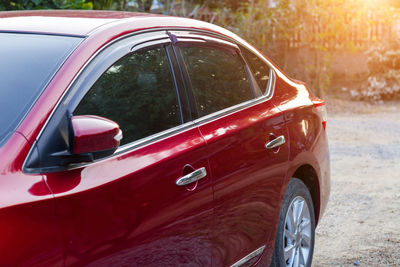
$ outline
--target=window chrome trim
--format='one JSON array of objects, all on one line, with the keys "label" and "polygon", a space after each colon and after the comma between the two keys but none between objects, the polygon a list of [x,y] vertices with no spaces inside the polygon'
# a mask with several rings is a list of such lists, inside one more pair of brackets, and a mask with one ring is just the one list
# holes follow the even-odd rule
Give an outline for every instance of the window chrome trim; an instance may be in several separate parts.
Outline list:
[{"label": "window chrome trim", "polygon": [[272,97],[275,90],[276,74],[273,68],[270,68],[270,77],[268,83],[267,88],[264,94],[265,95],[270,97],[270,98]]},{"label": "window chrome trim", "polygon": [[25,165],[28,158],[35,148],[37,141],[35,141],[30,150],[23,164],[23,172],[31,174],[39,174],[77,169],[78,168],[82,168],[95,163],[114,157],[120,156],[125,153],[128,153],[138,148],[177,134],[198,127],[191,121],[166,130],[149,136],[132,142],[124,145],[118,148],[113,154],[93,161],[67,165],[68,166],[57,166],[38,168],[27,168]]},{"label": "window chrome trim", "polygon": [[[163,139],[185,131],[197,127],[193,121],[191,121],[174,127],[152,135],[143,138],[124,145],[119,147],[114,154],[109,157],[111,157],[117,155],[119,155],[126,152],[137,148],[140,146],[148,145],[149,144]],[[100,159],[101,160],[104,158]]]},{"label": "window chrome trim", "polygon": [[244,264],[253,258],[258,256],[262,254],[265,248],[265,245],[261,247],[244,257],[243,258],[232,265],[230,266],[232,267],[236,267],[240,266]]},{"label": "window chrome trim", "polygon": [[131,52],[136,52],[142,49],[157,45],[161,45],[163,44],[167,45],[171,43],[171,42],[168,36],[163,36],[163,37],[147,40],[145,40],[141,42],[136,44],[131,48]]},{"label": "window chrome trim", "polygon": [[[53,168],[27,168],[26,165],[28,160],[36,148],[39,139],[42,137],[43,133],[54,116],[54,115],[62,103],[67,99],[68,95],[73,88],[76,82],[80,79],[83,72],[87,70],[87,68],[97,57],[101,53],[108,48],[121,40],[130,38],[144,34],[165,34],[168,41],[169,39],[167,32],[168,28],[156,28],[158,29],[143,30],[127,34],[114,39],[96,51],[85,63],[77,73],[59,99],[39,132],[34,141],[26,157],[25,158],[21,169],[25,173],[33,174],[34,173],[44,173],[50,171],[54,171],[54,169],[60,170],[60,166]],[[141,46],[143,43],[162,40],[162,38],[153,35],[153,38],[149,38],[148,36],[141,36],[145,38],[135,40],[130,49],[130,53],[131,52],[135,51],[136,46]],[[87,163],[77,164],[70,167],[72,168],[67,167],[68,170],[86,166],[89,164],[94,163],[92,162]],[[107,157],[102,158],[98,160],[94,161],[95,162],[117,155],[115,151],[115,153]],[[83,40],[67,58],[66,61],[70,57],[73,52],[85,41]],[[53,81],[54,75],[46,86],[45,90],[43,92],[47,89],[47,86]],[[170,130],[176,129],[174,128],[168,129]],[[55,75],[57,75],[58,69]],[[182,126],[186,124],[184,124],[178,126]],[[160,132],[161,134],[165,132]],[[152,136],[147,137],[151,138]],[[131,143],[135,143],[135,141]],[[130,145],[130,143],[126,145]],[[71,99],[67,100],[70,101]]]},{"label": "window chrome trim", "polygon": [[[197,124],[199,124],[210,121],[223,116],[237,111],[260,103],[271,99],[273,95],[275,90],[276,74],[275,70],[273,66],[262,54],[252,47],[246,42],[240,42],[229,37],[216,33],[205,30],[195,29],[171,29],[166,32],[176,35],[178,37],[182,38],[182,42],[184,42],[185,38],[197,38],[212,42],[217,40],[224,43],[230,43],[230,45],[234,45],[240,51],[240,45],[251,51],[270,67],[270,71],[269,75],[270,77],[266,89],[262,96],[258,97],[218,111],[196,119],[193,121]],[[252,73],[247,63],[246,66],[249,70]]]},{"label": "window chrome trim", "polygon": [[210,34],[206,34],[202,31],[194,30],[186,30],[187,31],[168,30],[168,34],[171,36],[175,36],[171,40],[175,46],[181,46],[181,44],[194,42],[195,43],[205,44],[208,43],[211,45],[215,44],[219,47],[223,49],[224,47],[228,47],[235,50],[240,51],[239,47],[236,42],[237,41],[225,38],[221,38],[222,36],[217,35],[211,36]]},{"label": "window chrome trim", "polygon": [[[66,95],[70,92],[76,81],[80,78],[82,73],[86,70],[87,66],[92,63],[93,60],[101,53],[110,46],[119,41],[123,39],[129,38],[138,35],[147,33],[162,32],[166,33],[166,29],[155,29],[157,30],[151,29],[153,30],[148,30],[136,32],[126,35],[119,37],[102,47],[91,56],[88,60],[81,68],[72,80],[56,104],[45,123],[41,129],[39,133],[35,139],[35,143],[40,138],[48,124],[57,110],[61,103],[66,99]],[[137,44],[143,43],[139,40],[137,40],[141,43]],[[131,50],[135,48],[132,46]]]},{"label": "window chrome trim", "polygon": [[227,41],[237,45],[241,45],[252,52],[256,55],[271,68],[276,71],[275,68],[277,68],[256,49],[243,39],[241,37],[237,36],[237,40],[231,37],[221,34],[217,32],[213,32],[208,30],[196,29],[191,29],[179,27],[174,27],[176,28],[166,28],[164,29],[168,32],[179,32],[182,38],[184,36],[182,35],[194,37],[192,36],[194,35],[198,35],[197,38],[204,38],[209,37],[214,38],[218,38],[221,40]]},{"label": "window chrome trim", "polygon": [[[169,27],[161,27],[156,29],[142,30],[127,34],[114,39],[102,47],[93,54],[81,68],[72,80],[54,107],[35,139],[22,165],[22,171],[26,173],[45,173],[48,169],[39,169],[27,168],[26,165],[29,158],[36,148],[36,144],[43,134],[49,123],[63,101],[65,101],[67,96],[70,92],[76,82],[87,68],[99,54],[109,47],[122,40],[146,33],[164,33],[168,35],[168,32],[173,31],[179,31],[192,32],[196,34],[203,34],[207,36],[217,36],[214,38],[219,38],[224,40],[228,40],[236,44],[240,44],[252,51],[262,59],[265,63],[269,65],[273,75],[273,79],[270,79],[266,93],[262,96],[208,115],[187,123],[168,129],[164,131],[127,144],[118,148],[114,154],[95,161],[96,162],[116,156],[143,145],[145,145],[189,129],[192,127],[197,127],[197,124],[212,120],[247,107],[258,104],[264,101],[268,101],[272,98],[275,86],[275,79],[276,75],[273,65],[267,60],[255,49],[245,41],[239,41],[221,34],[199,29],[190,29],[178,27],[173,28]],[[140,46],[145,42],[158,41],[161,39],[156,37],[142,40],[137,40],[136,44],[133,44],[131,48],[131,52],[135,51]],[[65,169],[74,169],[92,164],[93,162],[78,164]],[[51,83],[52,79],[48,82]],[[47,83],[45,91],[48,85]]]}]

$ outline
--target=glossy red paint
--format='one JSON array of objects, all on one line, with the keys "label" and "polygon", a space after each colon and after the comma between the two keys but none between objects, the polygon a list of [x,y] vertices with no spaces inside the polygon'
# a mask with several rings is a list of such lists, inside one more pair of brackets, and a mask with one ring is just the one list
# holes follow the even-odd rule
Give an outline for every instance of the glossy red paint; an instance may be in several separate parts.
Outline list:
[{"label": "glossy red paint", "polygon": [[120,132],[119,125],[113,121],[108,119],[97,116],[89,115],[83,115],[79,116],[72,116],[71,121],[72,128],[74,132],[73,151],[74,154],[79,154],[86,153],[116,149],[120,143],[120,139],[115,138]]},{"label": "glossy red paint", "polygon": [[313,100],[313,102],[314,106],[319,113],[320,113],[322,121],[323,128],[326,129],[327,119],[327,112],[325,104],[325,102],[321,99],[317,100]]},{"label": "glossy red paint", "polygon": [[196,127],[192,127],[182,133],[82,168],[67,172],[46,174],[45,178],[56,199],[56,214],[61,220],[66,265],[83,265],[91,263],[97,266],[113,266],[134,263],[138,266],[158,266],[167,264],[210,265],[212,244],[210,240],[210,233],[213,223],[213,205],[212,180],[210,175],[199,181],[195,191],[175,185],[176,180],[185,174],[185,166],[189,164],[196,169],[203,167],[210,173],[208,163],[205,143]]},{"label": "glossy red paint", "polygon": [[284,145],[279,148],[279,153],[266,149],[265,145],[270,141],[270,135],[288,137],[284,119],[279,109],[275,107],[272,100],[267,100],[253,106],[208,122],[200,124],[199,128],[208,145],[211,169],[214,181],[214,193],[215,227],[213,237],[214,248],[213,253],[213,265],[218,266],[230,266],[253,251],[265,245],[270,236],[276,222],[275,218],[280,206],[279,200],[280,192],[288,167],[288,146]]},{"label": "glossy red paint", "polygon": [[[83,35],[85,39],[61,67],[17,130],[0,149],[0,266],[37,265],[122,265],[134,262],[138,265],[228,265],[234,263],[261,246],[267,246],[257,264],[264,265],[270,263],[280,208],[284,193],[290,178],[296,176],[315,190],[312,194],[318,219],[323,214],[330,192],[329,156],[326,133],[321,123],[323,119],[313,103],[317,98],[311,94],[304,84],[288,79],[277,67],[275,90],[272,98],[217,119],[188,125],[178,133],[142,145],[99,161],[62,172],[35,174],[27,174],[22,171],[23,162],[58,102],[80,72],[95,54],[109,43],[127,35],[151,29],[198,29],[219,33],[248,46],[242,39],[222,28],[203,22],[181,18],[115,12],[34,11],[30,12],[0,12],[0,31],[30,32],[52,34]],[[182,176],[201,167],[206,168],[207,176],[193,185],[186,187],[177,187],[174,182]],[[263,145],[273,136],[284,135],[287,141],[278,151],[267,151]],[[78,127],[74,127],[76,136],[80,136]]]},{"label": "glossy red paint", "polygon": [[16,131],[0,149],[0,249],[1,253],[0,260],[0,266],[27,266],[32,264],[61,266],[63,263],[62,252],[62,244],[59,234],[59,228],[56,223],[54,199],[42,175],[30,175],[24,174],[21,170],[24,161],[31,146],[23,136]]},{"label": "glossy red paint", "polygon": [[34,32],[39,33],[62,34],[71,35],[86,36],[95,29],[109,23],[115,22],[122,19],[147,16],[150,17],[156,17],[156,15],[141,13],[125,12],[101,11],[63,10],[65,11],[55,10],[37,10],[33,11],[22,11],[2,12],[0,15],[1,20],[0,25],[0,31],[2,30],[20,32]]},{"label": "glossy red paint", "polygon": [[[276,83],[276,88],[274,96],[275,103],[284,114],[288,129],[290,138],[290,152],[288,177],[293,177],[297,171],[302,167],[312,169],[314,173],[312,181],[301,177],[306,183],[315,187],[316,191],[313,197],[316,215],[316,223],[318,219],[322,215],[326,207],[330,192],[330,172],[329,153],[327,137],[322,122],[324,120],[314,105],[313,101],[318,100],[303,83],[297,83],[289,79],[282,73],[277,72],[278,76]],[[283,199],[284,189],[281,196]]]}]

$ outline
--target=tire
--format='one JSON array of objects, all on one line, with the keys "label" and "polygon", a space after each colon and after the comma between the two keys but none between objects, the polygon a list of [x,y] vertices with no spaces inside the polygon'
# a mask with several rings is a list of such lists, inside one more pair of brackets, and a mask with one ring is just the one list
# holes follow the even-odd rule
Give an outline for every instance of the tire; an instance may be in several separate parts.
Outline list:
[{"label": "tire", "polygon": [[[296,267],[299,266],[311,266],[314,248],[315,234],[315,217],[312,199],[309,191],[305,185],[300,179],[292,178],[290,181],[285,193],[280,213],[279,222],[276,236],[273,256],[271,266],[275,267],[292,266]],[[295,220],[297,219],[301,209],[302,211],[300,220]],[[284,250],[287,251],[285,256]]]}]

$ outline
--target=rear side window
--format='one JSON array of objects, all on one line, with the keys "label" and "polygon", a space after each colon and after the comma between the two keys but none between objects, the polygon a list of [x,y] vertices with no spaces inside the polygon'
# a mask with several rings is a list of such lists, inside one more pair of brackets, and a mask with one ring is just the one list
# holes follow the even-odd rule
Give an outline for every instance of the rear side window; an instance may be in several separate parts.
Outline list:
[{"label": "rear side window", "polygon": [[265,92],[267,88],[270,77],[269,78],[270,72],[270,68],[268,64],[264,61],[257,55],[245,48],[242,48],[241,50],[244,57],[246,61],[249,65],[254,76],[262,92]]},{"label": "rear side window", "polygon": [[33,34],[0,33],[0,137],[0,144],[16,128],[39,96],[43,91],[53,76],[65,60],[83,39],[78,37],[60,36]]},{"label": "rear side window", "polygon": [[126,144],[162,131],[181,124],[181,119],[176,90],[173,82],[167,57],[163,47],[132,53],[122,58],[115,63],[99,78],[80,103],[74,112],[75,115],[98,115],[112,120],[118,123],[123,133],[123,138],[120,144]]},{"label": "rear side window", "polygon": [[238,54],[223,50],[213,48],[201,47],[180,47],[187,69],[196,101],[199,116],[203,116],[246,101],[254,98],[253,92],[250,85],[246,71],[245,64],[242,59]]}]

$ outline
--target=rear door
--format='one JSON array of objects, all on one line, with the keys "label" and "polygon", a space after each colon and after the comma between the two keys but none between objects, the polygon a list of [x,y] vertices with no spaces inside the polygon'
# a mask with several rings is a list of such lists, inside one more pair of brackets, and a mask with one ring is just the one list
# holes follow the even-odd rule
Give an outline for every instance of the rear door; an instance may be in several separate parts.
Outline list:
[{"label": "rear door", "polygon": [[[113,156],[82,166],[54,172],[57,166],[49,167],[53,172],[45,174],[45,179],[56,200],[56,213],[59,219],[64,246],[65,264],[108,266],[132,265],[138,266],[185,265],[211,265],[211,241],[209,236],[213,221],[212,184],[206,151],[206,144],[195,124],[190,122],[187,99],[182,96],[180,73],[175,71],[176,62],[170,52],[169,38],[164,31],[138,35],[120,40],[102,51],[84,70],[60,105],[38,143],[38,150],[41,155],[58,155],[49,151],[54,148],[62,136],[57,137],[65,118],[74,115],[97,115],[116,121],[120,126],[124,135],[121,146]],[[181,179],[182,177],[200,179],[191,183]]]},{"label": "rear door", "polygon": [[[195,120],[207,144],[213,182],[215,218],[215,227],[213,231],[213,263],[218,266],[222,265],[226,266],[238,263],[255,263],[267,245],[267,252],[272,253],[273,241],[268,239],[278,220],[281,188],[287,171],[288,146],[283,139],[288,139],[283,117],[271,100],[273,85],[272,73],[265,62],[266,69],[259,69],[260,73],[252,74],[253,70],[248,67],[238,47],[227,40],[222,40],[199,35],[196,41],[196,36],[177,32],[176,49],[186,67],[186,80],[192,92],[192,104],[194,104]],[[281,140],[280,145],[274,148],[266,148],[266,144],[274,140]]]}]

